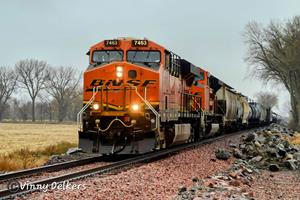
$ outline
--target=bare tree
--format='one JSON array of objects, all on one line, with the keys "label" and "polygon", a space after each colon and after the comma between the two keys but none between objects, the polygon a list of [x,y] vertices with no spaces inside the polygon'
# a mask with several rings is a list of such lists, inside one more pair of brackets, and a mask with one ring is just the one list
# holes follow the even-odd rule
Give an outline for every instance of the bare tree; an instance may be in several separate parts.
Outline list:
[{"label": "bare tree", "polygon": [[17,63],[15,67],[16,69],[17,74],[19,75],[18,82],[20,82],[20,87],[26,89],[31,99],[32,105],[32,110],[31,108],[32,116],[32,120],[34,123],[35,119],[35,105],[37,97],[40,91],[45,88],[45,82],[47,77],[47,71],[46,71],[48,66],[47,62],[34,59],[25,59],[27,60],[22,60]]},{"label": "bare tree", "polygon": [[55,106],[55,102],[53,101],[56,101],[52,98],[49,98],[49,96],[46,97],[46,95],[39,95],[39,99],[41,100],[41,103],[43,107],[41,110],[43,110],[44,114],[44,115],[48,117],[49,122],[52,122],[53,118],[53,114],[54,114],[56,109],[54,109],[58,106]]},{"label": "bare tree", "polygon": [[72,121],[76,121],[77,117],[77,114],[80,110],[82,106],[82,98],[83,92],[82,87],[79,86],[75,92],[74,93],[74,98],[72,98],[72,101],[69,108],[68,113],[68,119]]},{"label": "bare tree", "polygon": [[23,99],[18,100],[14,98],[12,102],[13,107],[14,111],[13,110],[14,115],[13,118],[18,119],[22,119],[20,120],[27,121],[29,118],[30,114],[31,102],[27,101]]},{"label": "bare tree", "polygon": [[259,103],[266,108],[270,108],[270,109],[277,105],[278,101],[278,96],[276,94],[269,92],[261,92],[263,91],[260,92],[256,94],[256,99],[258,103]]},{"label": "bare tree", "polygon": [[69,106],[74,98],[78,97],[77,88],[81,78],[81,74],[77,75],[75,68],[74,68],[70,66],[66,67],[65,66],[61,66],[56,68],[52,67],[49,68],[48,73],[47,88],[47,92],[57,101],[58,107],[58,121],[60,122],[64,120],[67,115],[67,110]]},{"label": "bare tree", "polygon": [[13,70],[8,69],[8,67],[0,67],[0,122],[3,117],[3,114],[6,108],[6,104],[9,99],[11,96],[16,86],[16,84],[17,76]]},{"label": "bare tree", "polygon": [[253,72],[257,77],[266,82],[273,81],[276,83],[282,83],[289,92],[290,94],[292,113],[296,126],[296,128],[300,129],[300,59],[300,16],[297,16],[285,23],[278,23],[272,22],[266,27],[261,27],[258,23],[254,22],[249,23],[246,27],[244,35],[246,44],[248,44],[248,52],[246,60],[253,68]]}]

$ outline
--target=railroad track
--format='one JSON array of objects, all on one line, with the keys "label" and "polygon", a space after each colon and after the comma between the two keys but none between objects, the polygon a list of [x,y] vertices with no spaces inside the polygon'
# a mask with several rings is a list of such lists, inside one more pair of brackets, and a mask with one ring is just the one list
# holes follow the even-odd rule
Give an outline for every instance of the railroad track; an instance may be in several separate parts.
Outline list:
[{"label": "railroad track", "polygon": [[[138,156],[131,158],[119,161],[103,166],[84,170],[54,177],[36,181],[30,183],[26,183],[26,185],[30,185],[33,187],[20,187],[20,183],[17,181],[13,181],[8,184],[8,188],[0,191],[0,199],[4,198],[8,198],[27,193],[39,190],[39,186],[44,185],[49,185],[49,186],[53,183],[61,183],[66,181],[70,181],[82,178],[96,174],[102,174],[133,165],[140,163],[153,161],[158,159],[178,152],[184,150],[220,140],[227,137],[234,135],[240,134],[251,131],[251,130],[245,130],[229,134],[222,135],[217,137],[213,138],[206,139],[195,143],[190,143],[159,151],[157,151]],[[11,175],[10,179],[15,178],[21,176],[15,176]],[[24,172],[22,173],[28,175],[29,172]],[[77,163],[74,160],[73,163]],[[97,158],[100,159],[100,157]]]},{"label": "railroad track", "polygon": [[15,179],[23,177],[37,174],[45,172],[51,172],[64,169],[75,167],[79,166],[96,162],[103,161],[105,157],[101,156],[96,156],[92,157],[83,159],[65,162],[49,165],[38,167],[35,168],[22,170],[14,172],[3,174],[0,175],[0,182],[4,182],[8,181],[12,179]]}]

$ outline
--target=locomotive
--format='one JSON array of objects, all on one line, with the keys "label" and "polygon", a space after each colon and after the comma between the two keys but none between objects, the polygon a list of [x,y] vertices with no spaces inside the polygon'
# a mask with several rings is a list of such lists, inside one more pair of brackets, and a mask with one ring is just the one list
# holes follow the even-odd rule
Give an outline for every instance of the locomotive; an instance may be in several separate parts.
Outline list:
[{"label": "locomotive", "polygon": [[89,58],[89,65],[84,74],[83,106],[77,116],[79,139],[79,147],[84,151],[90,153],[113,154],[141,154],[147,152],[166,148],[184,143],[197,141],[203,138],[221,134],[229,130],[239,130],[254,125],[260,125],[272,121],[272,111],[250,100],[245,96],[237,92],[231,87],[204,69],[193,64],[160,45],[147,39],[119,38],[110,40],[105,40],[91,46],[87,54]]}]

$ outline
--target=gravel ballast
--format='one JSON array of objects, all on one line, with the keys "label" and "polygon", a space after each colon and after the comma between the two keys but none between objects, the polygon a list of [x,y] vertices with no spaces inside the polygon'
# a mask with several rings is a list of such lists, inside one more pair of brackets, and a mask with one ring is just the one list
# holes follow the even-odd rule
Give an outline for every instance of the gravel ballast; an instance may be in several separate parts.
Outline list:
[{"label": "gravel ballast", "polygon": [[215,153],[216,157],[221,160],[229,157],[230,153],[237,158],[233,164],[227,169],[211,176],[208,176],[203,179],[197,180],[193,186],[181,191],[174,199],[179,200],[184,199],[188,200],[211,199],[241,199],[245,200],[260,199],[299,199],[299,186],[300,180],[299,176],[300,162],[300,149],[296,142],[300,134],[294,131],[277,124],[272,124],[269,126],[250,133],[242,137],[238,144],[230,145],[231,149],[218,149]]},{"label": "gravel ballast", "polygon": [[272,172],[264,170],[261,174],[260,174],[256,176],[256,178],[253,183],[249,189],[249,191],[253,194],[253,198],[256,199],[264,200],[281,199],[288,199],[292,200],[296,199],[300,199],[300,175],[299,171],[288,171]]},{"label": "gravel ballast", "polygon": [[178,189],[193,186],[193,179],[200,179],[210,175],[212,175],[229,167],[233,163],[235,159],[232,157],[227,160],[217,160],[214,153],[218,148],[226,148],[229,144],[236,143],[240,137],[238,134],[224,139],[189,150],[184,151],[170,157],[157,161],[129,169],[116,174],[104,175],[97,175],[73,182],[75,184],[86,186],[84,188],[77,190],[66,190],[64,191],[54,190],[47,192],[36,192],[26,196],[26,198],[33,199],[103,199],[171,199],[178,193]]}]

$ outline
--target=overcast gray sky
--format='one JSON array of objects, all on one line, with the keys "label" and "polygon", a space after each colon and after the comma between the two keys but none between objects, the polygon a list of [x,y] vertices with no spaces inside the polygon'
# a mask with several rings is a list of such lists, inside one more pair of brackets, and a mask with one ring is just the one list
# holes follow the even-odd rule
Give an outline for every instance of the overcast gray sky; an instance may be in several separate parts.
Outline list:
[{"label": "overcast gray sky", "polygon": [[[90,46],[102,40],[125,36],[141,38],[145,37],[162,45],[193,63],[206,69],[242,93],[253,97],[256,92],[270,89],[257,80],[246,79],[247,65],[244,61],[247,47],[243,42],[241,34],[248,22],[254,20],[267,25],[271,19],[278,20],[287,19],[300,13],[300,0],[253,0],[249,1],[235,0],[220,1],[212,0],[208,1],[198,0],[189,1],[161,0],[130,0],[126,1],[108,0],[104,1],[98,0],[89,1],[77,0],[30,0],[10,1],[0,0],[0,65],[13,66],[18,60],[26,58],[34,58],[44,60],[53,65],[72,65],[84,71],[88,64],[88,58],[85,54]],[[280,96],[279,108],[283,110],[283,105],[288,99],[288,95],[281,86],[273,90],[279,92]]]}]

